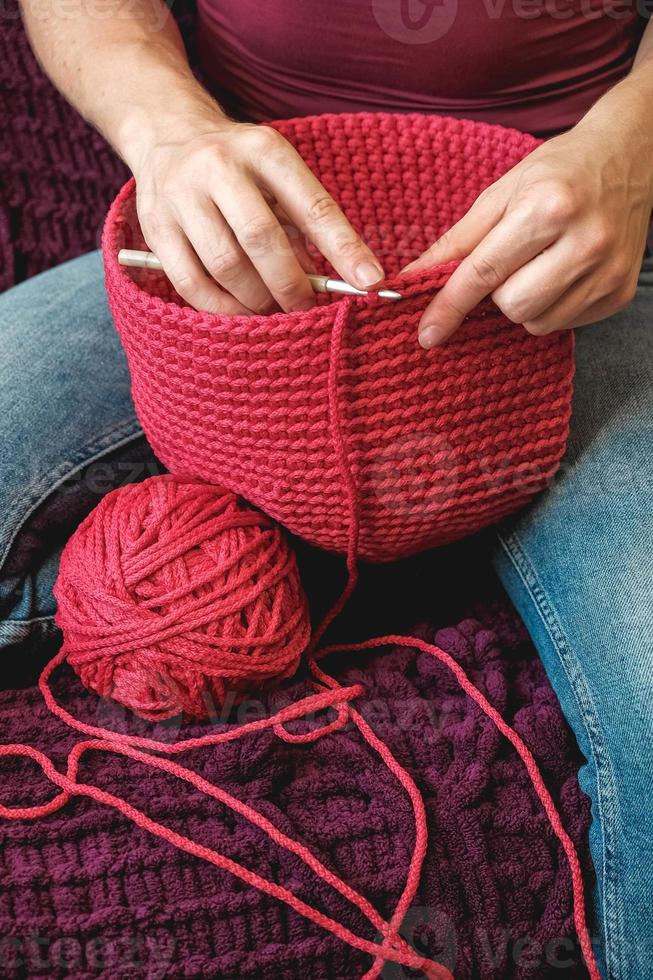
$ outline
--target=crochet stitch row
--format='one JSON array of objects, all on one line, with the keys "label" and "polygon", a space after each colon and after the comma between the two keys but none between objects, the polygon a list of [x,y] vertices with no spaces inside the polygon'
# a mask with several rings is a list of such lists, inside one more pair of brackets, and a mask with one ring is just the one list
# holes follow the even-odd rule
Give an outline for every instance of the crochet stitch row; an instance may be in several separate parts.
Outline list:
[{"label": "crochet stitch row", "polygon": [[144,247],[135,212],[135,187],[127,183],[110,211],[103,240],[107,285],[112,312],[128,358],[137,412],[154,451],[173,473],[203,478],[232,490],[306,540],[329,551],[347,551],[347,508],[339,489],[337,459],[329,437],[328,384],[330,337],[336,315],[345,308],[347,320],[338,385],[351,466],[360,494],[361,530],[359,553],[364,558],[382,562],[455,540],[496,521],[533,497],[556,471],[568,436],[573,372],[573,337],[568,331],[540,339],[507,320],[491,302],[481,304],[447,345],[427,353],[416,345],[417,323],[429,296],[449,279],[454,264],[398,279],[399,269],[423,250],[465,212],[480,192],[538,144],[532,137],[498,127],[434,116],[363,114],[303,118],[272,124],[294,145],[384,263],[391,282],[405,297],[394,304],[370,297],[324,300],[307,312],[248,317],[201,314],[186,306],[161,274],[121,268],[116,258],[120,247]]}]

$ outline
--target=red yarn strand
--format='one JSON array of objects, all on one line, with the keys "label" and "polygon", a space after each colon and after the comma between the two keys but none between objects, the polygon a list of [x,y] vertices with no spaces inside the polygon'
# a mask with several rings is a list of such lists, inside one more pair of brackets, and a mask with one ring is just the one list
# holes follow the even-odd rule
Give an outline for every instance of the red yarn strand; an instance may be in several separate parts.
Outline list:
[{"label": "red yarn strand", "polygon": [[[439,964],[427,960],[417,954],[401,939],[377,944],[354,934],[349,929],[303,901],[285,888],[260,876],[222,854],[180,834],[152,819],[123,799],[94,786],[78,782],[76,778],[77,763],[86,750],[105,750],[120,754],[130,755],[132,750],[121,749],[113,741],[80,742],[72,751],[69,760],[69,775],[60,774],[45,756],[35,750],[23,751],[30,747],[17,745],[0,746],[0,757],[15,755],[28,756],[38,763],[51,781],[65,790],[60,796],[44,807],[10,809],[0,806],[0,816],[10,819],[32,819],[54,813],[53,804],[62,798],[67,802],[74,796],[88,797],[96,802],[115,809],[137,825],[181,850],[229,872],[247,884],[281,901],[297,912],[354,948],[374,956],[380,954],[390,961],[424,971],[435,980],[453,980],[450,972]],[[351,900],[364,914],[368,907],[385,934],[389,928],[367,902],[351,889]],[[170,772],[186,780],[199,788],[204,781],[189,770],[168,762]],[[338,888],[349,888],[325,868],[318,875],[324,882]],[[254,815],[263,820],[260,815],[244,804],[239,804],[238,811],[255,823]],[[304,852],[318,865],[317,861],[304,846],[292,841],[292,851],[302,858]],[[147,765],[161,767],[165,760],[147,757]],[[284,836],[274,829],[280,838]]]},{"label": "red yarn strand", "polygon": [[[534,757],[517,732],[507,724],[500,714],[490,703],[480,690],[470,681],[462,667],[448,654],[440,648],[416,637],[392,634],[355,644],[338,644],[323,648],[319,656],[325,656],[330,653],[364,651],[389,645],[396,645],[412,647],[437,658],[452,672],[460,686],[465,692],[493,722],[501,733],[510,741],[523,761],[532,784],[542,804],[554,833],[562,847],[569,865],[572,882],[574,913],[574,923],[588,971],[592,980],[601,980],[591,944],[586,918],[583,880],[580,862],[573,842],[565,829],[553,800],[545,784]],[[320,669],[318,675],[322,681],[328,676]],[[334,690],[339,688],[334,680]]]},{"label": "red yarn strand", "polygon": [[328,383],[329,423],[332,443],[337,459],[339,472],[348,510],[349,529],[346,559],[347,580],[341,595],[326,615],[314,633],[308,652],[316,649],[331,623],[338,617],[355,591],[358,579],[357,559],[360,529],[360,522],[357,491],[349,463],[347,449],[342,429],[341,414],[338,395],[339,373],[342,343],[348,319],[354,300],[349,297],[340,301],[331,334]]}]

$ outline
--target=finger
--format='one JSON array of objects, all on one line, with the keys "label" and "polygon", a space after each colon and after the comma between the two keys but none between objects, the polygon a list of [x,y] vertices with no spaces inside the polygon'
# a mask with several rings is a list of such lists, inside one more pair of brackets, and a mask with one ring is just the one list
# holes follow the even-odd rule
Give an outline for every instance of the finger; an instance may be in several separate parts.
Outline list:
[{"label": "finger", "polygon": [[310,283],[273,211],[255,184],[244,182],[238,184],[238,193],[221,193],[214,198],[225,219],[233,231],[241,247],[281,308],[287,312],[310,309],[315,303],[315,297]]},{"label": "finger", "polygon": [[257,313],[268,313],[277,306],[274,298],[238,242],[235,236],[213,202],[207,198],[204,202],[189,204],[179,210],[183,212],[182,228],[210,277],[242,304],[246,308]]},{"label": "finger", "polygon": [[415,260],[403,268],[401,272],[413,272],[436,265],[467,257],[480,243],[498,223],[504,215],[506,202],[503,193],[493,184],[487,191],[482,193],[463,217],[438,239],[434,244]]},{"label": "finger", "polygon": [[620,310],[632,299],[636,288],[636,276],[628,284],[601,296],[600,279],[595,272],[583,277],[555,303],[536,318],[524,322],[524,326],[532,335],[543,336],[564,329],[571,329],[600,321]]},{"label": "finger", "polygon": [[195,309],[212,313],[221,313],[231,315],[243,314],[251,315],[252,311],[220,288],[207,274],[184,234],[178,226],[170,225],[152,240],[146,239],[149,248],[157,254],[167,276],[179,295]]},{"label": "finger", "polygon": [[523,213],[517,208],[506,215],[460,265],[424,312],[419,325],[419,342],[427,350],[449,337],[460,325],[467,314],[483,299],[494,292],[515,271],[552,243],[557,233],[544,223],[525,221]]},{"label": "finger", "polygon": [[533,320],[542,314],[561,298],[588,271],[589,263],[580,259],[577,244],[569,237],[565,237],[543,251],[507,278],[492,294],[492,299],[507,317],[514,322],[522,324],[526,321]]},{"label": "finger", "polygon": [[277,202],[273,202],[271,206],[273,211],[286,235],[298,261],[304,271],[310,273],[315,273],[319,270],[317,270],[315,258],[310,254],[306,237],[292,222],[286,212]]},{"label": "finger", "polygon": [[335,201],[309,169],[296,151],[288,144],[289,154],[284,159],[283,169],[273,164],[267,167],[264,162],[260,169],[260,174],[296,227],[303,231],[344,280],[365,290],[375,285],[384,278],[384,271],[378,259],[362,240]]},{"label": "finger", "polygon": [[295,255],[305,272],[312,273],[317,273],[316,260],[309,250],[311,244],[306,237],[293,223],[285,210],[276,200],[273,194],[264,186],[260,186],[260,190],[265,200],[269,205],[287,237]]},{"label": "finger", "polygon": [[303,270],[308,273],[316,274],[318,271],[315,257],[309,252],[304,235],[291,223],[287,223],[283,227],[295,255]]}]

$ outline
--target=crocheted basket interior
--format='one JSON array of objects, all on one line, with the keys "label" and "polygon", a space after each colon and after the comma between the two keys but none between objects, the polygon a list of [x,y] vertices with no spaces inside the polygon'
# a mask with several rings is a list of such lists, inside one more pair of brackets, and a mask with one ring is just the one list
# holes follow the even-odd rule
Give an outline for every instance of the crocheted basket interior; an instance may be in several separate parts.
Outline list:
[{"label": "crocheted basket interior", "polygon": [[[399,270],[461,217],[482,190],[538,145],[535,138],[496,126],[432,116],[361,113],[300,118],[272,124],[292,143],[383,262],[391,283],[403,292],[403,301],[322,297],[309,312],[228,318],[189,309],[163,275],[118,266],[118,248],[145,248],[136,215],[134,182],[127,183],[109,211],[103,241],[109,301],[129,361],[136,410],[153,449],[173,473],[196,475],[234,490],[313,544],[342,553],[347,549],[352,519],[333,433],[335,411],[356,489],[355,505],[360,522],[359,555],[372,560],[389,560],[456,539],[493,522],[525,503],[546,484],[562,457],[568,432],[573,372],[573,340],[569,331],[538,339],[505,318],[489,300],[477,307],[448,344],[427,353],[415,341],[420,314],[434,291],[446,282],[455,265],[396,279]],[[336,316],[345,317],[337,351],[334,347]],[[329,400],[330,379],[335,388],[335,403]]]}]

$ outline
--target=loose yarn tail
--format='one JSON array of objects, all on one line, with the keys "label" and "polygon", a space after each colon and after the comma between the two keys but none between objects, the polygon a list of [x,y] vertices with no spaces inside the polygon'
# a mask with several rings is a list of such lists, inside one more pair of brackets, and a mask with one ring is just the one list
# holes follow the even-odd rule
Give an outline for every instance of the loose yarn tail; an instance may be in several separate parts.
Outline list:
[{"label": "loose yarn tail", "polygon": [[[356,644],[318,647],[329,626],[337,618],[356,588],[359,529],[359,500],[348,454],[338,392],[339,368],[343,339],[353,298],[339,302],[331,338],[328,384],[330,430],[348,513],[347,581],[342,593],[313,634],[307,657],[316,692],[272,715],[233,729],[170,743],[110,731],[78,721],[56,702],[49,684],[53,672],[66,660],[62,649],[43,670],[38,685],[49,710],[71,728],[88,737],[73,748],[68,758],[66,774],[59,771],[47,756],[30,746],[18,744],[0,746],[0,757],[18,756],[32,760],[59,791],[50,801],[39,806],[15,808],[0,805],[0,817],[17,820],[45,818],[66,806],[75,797],[86,797],[114,809],[137,825],[180,849],[233,874],[241,880],[280,901],[352,947],[371,956],[374,961],[362,980],[375,980],[387,961],[423,971],[431,980],[454,980],[448,968],[417,954],[399,934],[400,926],[417,892],[427,848],[427,824],[423,799],[413,779],[351,703],[365,692],[361,684],[342,686],[316,662],[329,653],[365,651],[392,644],[411,646],[440,660],[452,673],[463,690],[492,721],[518,752],[570,866],[572,882],[575,926],[591,980],[601,980],[585,922],[585,904],[580,863],[573,843],[566,831],[533,756],[519,735],[508,725],[452,657],[434,645],[414,637],[387,635]],[[397,780],[410,799],[415,825],[415,841],[404,887],[390,920],[386,922],[369,901],[320,862],[308,848],[284,834],[256,810],[170,758],[189,749],[218,745],[270,727],[280,739],[293,743],[310,742],[341,729],[350,722]],[[164,772],[196,788],[254,824],[278,846],[297,856],[318,878],[354,905],[383,939],[377,943],[361,937],[282,886],[259,875],[222,854],[164,826],[118,796],[78,780],[80,760],[90,751],[109,752]],[[335,718],[304,734],[288,732],[286,723],[326,710],[335,711]]]},{"label": "loose yarn tail", "polygon": [[328,628],[340,614],[355,591],[358,579],[357,555],[360,532],[360,520],[357,489],[350,466],[348,453],[342,426],[338,388],[340,360],[342,353],[342,343],[349,315],[354,301],[350,296],[341,302],[335,317],[331,338],[328,379],[327,383],[328,397],[330,434],[336,457],[347,509],[349,531],[346,558],[346,568],[347,578],[342,593],[325,616],[315,631],[308,649],[309,654],[316,650]]},{"label": "loose yarn tail", "polygon": [[[435,657],[452,672],[461,687],[512,744],[523,761],[532,784],[567,859],[571,873],[575,928],[591,980],[601,980],[587,925],[583,878],[579,859],[573,842],[565,829],[552,797],[545,784],[535,758],[519,735],[502,717],[451,656],[436,646],[418,638],[399,635],[388,635],[355,644],[332,645],[321,649],[319,656],[323,657],[330,653],[363,651],[388,645],[411,646]],[[333,327],[329,377],[329,401],[332,442],[337,451],[339,467],[347,504],[350,532],[347,560],[348,578],[343,592],[318,629],[318,640],[322,638],[328,627],[338,616],[355,590],[357,579],[357,550],[360,522],[357,490],[350,466],[342,425],[337,389],[342,342],[352,299],[340,306]],[[416,805],[412,792],[388,761],[384,760],[409,795],[413,804],[416,826],[416,843],[405,891],[391,921],[398,927],[410,904],[419,884],[419,873],[426,849],[427,827],[423,808]],[[318,643],[311,643],[309,663],[314,676],[333,689],[338,689],[338,682],[318,667],[314,651]],[[402,908],[403,913],[399,921],[394,920]],[[370,731],[368,727],[366,739],[370,745]],[[350,707],[352,718],[357,713]],[[420,848],[424,840],[423,854]]]}]

